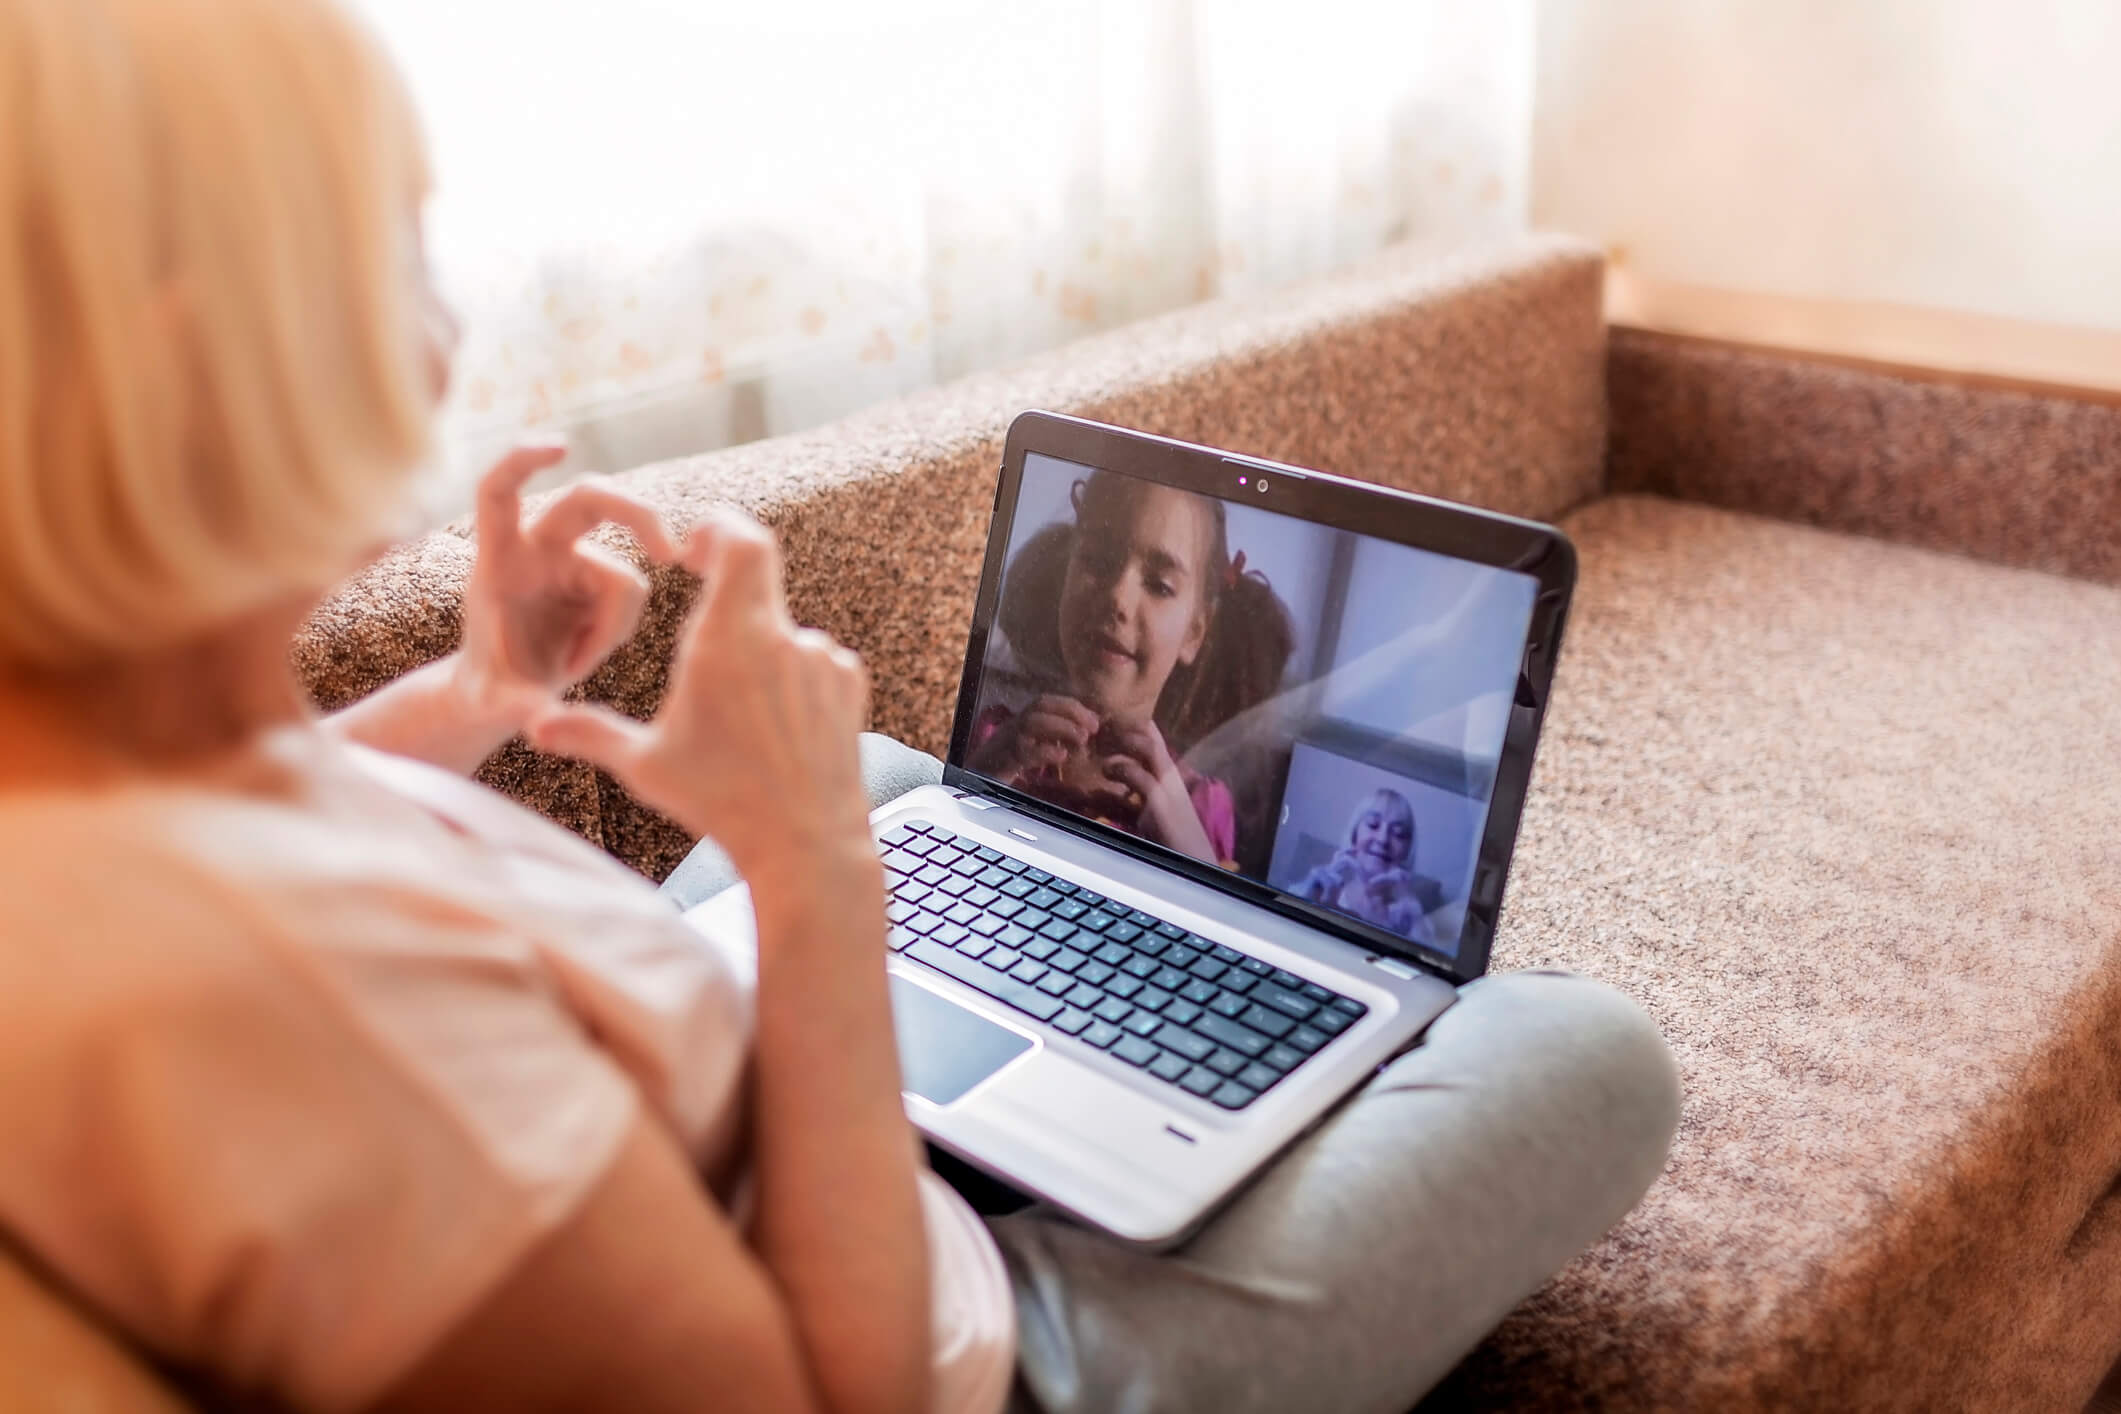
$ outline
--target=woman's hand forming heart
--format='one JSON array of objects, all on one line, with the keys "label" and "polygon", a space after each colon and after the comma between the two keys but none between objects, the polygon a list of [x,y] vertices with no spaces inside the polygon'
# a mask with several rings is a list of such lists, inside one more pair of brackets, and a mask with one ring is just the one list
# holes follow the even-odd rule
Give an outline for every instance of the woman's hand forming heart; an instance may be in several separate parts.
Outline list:
[{"label": "woman's hand forming heart", "polygon": [[1109,750],[1102,764],[1107,776],[1141,795],[1142,833],[1167,846],[1214,865],[1221,863],[1194,806],[1188,786],[1160,731],[1150,722],[1127,724],[1107,723],[1098,740],[1101,747]]}]

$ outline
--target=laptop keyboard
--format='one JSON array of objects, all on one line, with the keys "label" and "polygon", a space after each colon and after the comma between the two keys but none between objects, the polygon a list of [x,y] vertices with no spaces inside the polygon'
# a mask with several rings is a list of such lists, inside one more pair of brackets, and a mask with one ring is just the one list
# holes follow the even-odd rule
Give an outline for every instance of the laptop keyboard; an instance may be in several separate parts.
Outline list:
[{"label": "laptop keyboard", "polygon": [[1228,1110],[1239,1111],[1291,1074],[1365,1014],[1364,1005],[1233,949],[1051,875],[999,850],[928,823],[906,823],[887,831],[880,842],[893,898],[887,908],[892,949],[977,989],[1047,1028],[1108,1053],[1181,1090]]}]

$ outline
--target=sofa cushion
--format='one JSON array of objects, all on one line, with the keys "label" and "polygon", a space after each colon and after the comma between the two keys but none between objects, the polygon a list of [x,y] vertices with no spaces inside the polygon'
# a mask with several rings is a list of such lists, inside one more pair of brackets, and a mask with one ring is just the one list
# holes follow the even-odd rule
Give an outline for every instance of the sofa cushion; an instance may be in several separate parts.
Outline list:
[{"label": "sofa cushion", "polygon": [[1682,1061],[1686,1108],[1669,1169],[1639,1209],[1518,1313],[1432,1397],[1433,1408],[2080,1408],[2121,1345],[2121,836],[2121,590],[1659,499],[1617,498],[1568,519],[1583,569],[1493,966],[1570,968],[1612,981],[1647,1006]]}]

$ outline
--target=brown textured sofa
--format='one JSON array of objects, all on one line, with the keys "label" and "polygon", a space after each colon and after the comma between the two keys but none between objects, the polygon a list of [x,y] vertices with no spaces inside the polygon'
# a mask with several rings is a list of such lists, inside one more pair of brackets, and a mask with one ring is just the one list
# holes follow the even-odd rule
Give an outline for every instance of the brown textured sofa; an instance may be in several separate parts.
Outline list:
[{"label": "brown textured sofa", "polygon": [[[1539,238],[1467,255],[1404,250],[1355,272],[1256,301],[1206,305],[888,405],[820,431],[632,472],[626,481],[680,524],[717,499],[747,506],[784,537],[797,612],[861,649],[876,675],[876,727],[933,750],[944,742],[1004,425],[1023,407],[1052,407],[1563,523],[1579,545],[1583,574],[1494,964],[1566,967],[1611,980],[1651,1010],[1682,1061],[1687,1104],[1669,1169],[1636,1212],[1508,1320],[1427,1402],[1434,1409],[2079,1409],[2121,1349],[2121,483],[2121,405],[1866,369],[1605,327],[1599,257],[1571,241]],[[304,636],[298,661],[325,705],[344,703],[451,645],[470,544],[460,526],[392,557],[327,605]],[[487,778],[659,878],[689,844],[603,776],[516,747],[491,762]],[[688,585],[662,576],[643,633],[588,684],[589,694],[639,714],[652,709]]]}]

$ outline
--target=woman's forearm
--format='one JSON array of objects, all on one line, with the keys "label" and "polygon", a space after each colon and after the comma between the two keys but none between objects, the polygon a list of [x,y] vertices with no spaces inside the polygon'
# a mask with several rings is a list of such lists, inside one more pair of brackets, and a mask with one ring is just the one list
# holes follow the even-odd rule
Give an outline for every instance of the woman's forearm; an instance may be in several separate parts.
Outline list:
[{"label": "woman's forearm", "polygon": [[469,775],[522,728],[522,709],[496,700],[471,681],[458,654],[450,654],[402,676],[358,702],[324,719],[326,728],[363,745]]},{"label": "woman's forearm", "polygon": [[904,1116],[885,965],[884,875],[865,834],[820,858],[813,854],[784,868],[748,871],[759,930],[759,974],[755,1065],[754,1156],[758,1198],[756,1238],[760,1255],[786,1295],[826,1405],[838,1412],[925,1408],[930,1356],[927,1244],[917,1184],[920,1161],[915,1135]]}]

